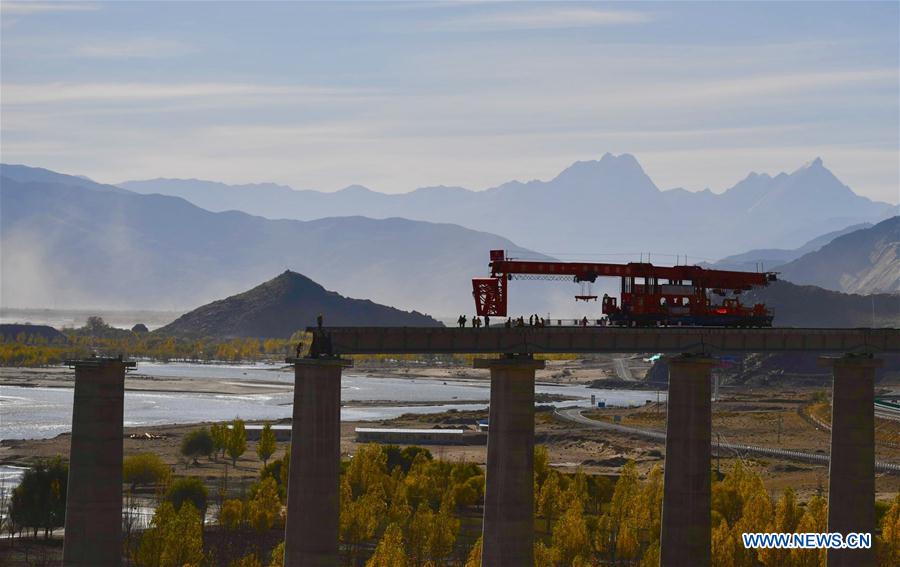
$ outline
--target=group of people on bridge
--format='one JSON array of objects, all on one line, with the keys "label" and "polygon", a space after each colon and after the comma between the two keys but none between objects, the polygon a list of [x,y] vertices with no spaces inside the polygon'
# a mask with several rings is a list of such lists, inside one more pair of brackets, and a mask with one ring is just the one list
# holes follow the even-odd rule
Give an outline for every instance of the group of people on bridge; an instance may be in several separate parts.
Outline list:
[{"label": "group of people on bridge", "polygon": [[[553,322],[535,314],[529,316],[527,324],[523,316],[513,319],[508,317],[504,323],[504,328],[521,327],[542,327],[549,326]],[[490,316],[481,317],[476,315],[471,318],[471,328],[490,327]],[[465,328],[469,320],[466,315],[459,315],[457,322],[459,328]],[[580,320],[574,319],[575,324],[586,328],[590,322],[586,316]],[[598,320],[596,324],[605,324],[605,320]],[[557,320],[557,325],[562,325],[562,320]]]}]

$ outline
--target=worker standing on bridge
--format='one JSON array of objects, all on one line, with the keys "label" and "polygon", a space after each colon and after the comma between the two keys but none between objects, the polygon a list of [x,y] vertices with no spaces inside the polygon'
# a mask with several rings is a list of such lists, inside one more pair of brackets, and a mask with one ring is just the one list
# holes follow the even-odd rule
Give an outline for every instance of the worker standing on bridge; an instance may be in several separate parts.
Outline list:
[{"label": "worker standing on bridge", "polygon": [[533,315],[530,315],[529,320],[529,326],[534,326],[534,320]]},{"label": "worker standing on bridge", "polygon": [[486,315],[484,318],[484,326],[487,327],[485,328],[490,327],[490,320],[489,316]]},{"label": "worker standing on bridge", "polygon": [[463,329],[466,325],[467,319],[465,315],[460,315],[458,319],[458,326]]},{"label": "worker standing on bridge", "polygon": [[583,327],[587,328],[586,327],[588,323],[588,320],[586,316],[584,317],[583,318],[581,322],[582,326]]},{"label": "worker standing on bridge", "polygon": [[321,313],[317,316],[316,320],[317,324],[317,327],[320,331],[323,327],[323,323],[324,319],[322,314]]},{"label": "worker standing on bridge", "polygon": [[511,328],[512,326],[512,322],[510,317],[508,317],[505,323],[505,328]]},{"label": "worker standing on bridge", "polygon": [[478,324],[480,320],[477,315],[475,317],[474,315],[471,322],[472,324],[472,328],[477,328]]}]

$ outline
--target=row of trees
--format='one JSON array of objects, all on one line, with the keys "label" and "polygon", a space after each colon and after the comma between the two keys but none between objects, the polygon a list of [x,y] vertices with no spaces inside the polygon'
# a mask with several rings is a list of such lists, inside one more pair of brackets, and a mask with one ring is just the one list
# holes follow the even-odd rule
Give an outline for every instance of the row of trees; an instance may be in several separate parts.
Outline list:
[{"label": "row of trees", "polygon": [[[355,456],[343,465],[340,481],[340,537],[346,565],[417,567],[480,564],[480,509],[484,496],[484,474],[474,463],[435,460],[426,449],[371,445],[361,446]],[[280,566],[284,547],[277,545],[283,532],[290,451],[266,464],[259,477],[240,497],[224,498],[218,510],[216,526],[204,529],[208,495],[204,483],[195,477],[174,478],[158,456],[147,454],[131,456],[125,462],[125,481],[133,487],[156,484],[159,499],[151,525],[130,546],[130,554],[138,565],[158,567],[215,564],[242,566]],[[539,446],[535,452],[535,561],[538,567],[612,564],[658,566],[662,494],[662,470],[657,465],[642,477],[634,463],[627,463],[615,481],[605,476],[563,473],[550,467],[546,450]],[[825,553],[820,550],[744,549],[740,535],[745,532],[825,532],[828,506],[819,494],[801,504],[790,487],[774,497],[765,489],[760,475],[739,462],[712,486],[712,552],[714,565],[728,567],[789,566],[808,567],[824,565]],[[65,465],[58,459],[33,466],[15,491],[9,509],[18,526],[51,531],[63,523],[65,496]],[[888,505],[878,504],[879,528],[875,544],[880,566],[900,565],[900,499],[899,495]]]},{"label": "row of trees", "polygon": [[141,357],[164,361],[176,360],[199,361],[239,361],[282,360],[285,356],[293,355],[296,343],[302,339],[303,333],[299,332],[287,339],[276,339],[238,338],[227,340],[212,338],[194,339],[154,333],[128,331],[111,327],[98,317],[91,317],[84,328],[65,331],[65,339],[49,341],[42,336],[19,333],[14,339],[0,337],[0,365],[9,366],[35,367],[61,363],[67,359],[85,357],[95,352],[120,353],[130,357]]},{"label": "row of trees", "polygon": [[[237,460],[246,452],[247,446],[246,424],[243,420],[236,418],[229,424],[213,424],[209,428],[203,427],[189,432],[182,440],[180,451],[183,456],[192,460],[195,466],[199,457],[205,457],[218,460],[219,456],[227,457],[232,461],[232,466],[236,466]],[[268,465],[268,461],[277,449],[276,437],[271,425],[267,421],[260,432],[260,436],[256,446],[257,455],[264,465]]]}]

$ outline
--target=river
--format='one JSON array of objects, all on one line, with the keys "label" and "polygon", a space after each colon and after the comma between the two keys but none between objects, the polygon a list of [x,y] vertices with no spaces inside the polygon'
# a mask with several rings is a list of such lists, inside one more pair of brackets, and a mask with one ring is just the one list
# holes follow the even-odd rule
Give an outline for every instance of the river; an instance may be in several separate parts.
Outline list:
[{"label": "river", "polygon": [[[292,394],[271,383],[291,384],[293,373],[280,371],[283,366],[270,364],[232,365],[139,363],[138,373],[146,376],[212,379],[224,383],[237,382],[250,383],[264,381],[270,384],[257,384],[259,393],[238,395],[199,393],[126,391],[124,415],[125,426],[135,426],[223,421],[239,417],[246,420],[272,420],[291,417]],[[490,394],[488,381],[401,378],[347,371],[342,378],[342,421],[391,419],[405,413],[437,413],[452,409],[479,409],[485,407]],[[70,430],[73,393],[71,388],[3,386],[0,390],[0,439],[49,438]],[[641,405],[656,394],[645,391],[591,389],[581,385],[557,385],[537,384],[536,393],[558,394],[578,399],[573,401],[555,402],[557,406],[588,405],[592,393],[609,405],[624,406]],[[406,406],[402,404],[434,402],[434,405]],[[352,404],[368,403],[365,407]]]}]

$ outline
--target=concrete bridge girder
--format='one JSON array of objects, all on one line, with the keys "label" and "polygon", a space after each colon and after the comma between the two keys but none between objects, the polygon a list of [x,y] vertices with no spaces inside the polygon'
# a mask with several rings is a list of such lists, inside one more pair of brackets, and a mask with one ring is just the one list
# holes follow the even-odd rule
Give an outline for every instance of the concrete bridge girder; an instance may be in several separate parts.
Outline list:
[{"label": "concrete bridge girder", "polygon": [[[534,371],[544,363],[530,359],[530,353],[585,352],[722,352],[807,351],[850,353],[900,352],[900,331],[893,329],[717,329],[501,328],[481,329],[351,328],[313,329],[312,357],[286,360],[296,367],[292,433],[292,452],[285,537],[285,565],[337,565],[339,513],[340,373],[349,362],[338,357],[346,353],[499,353],[524,355],[476,362],[477,367],[490,369],[492,381],[484,535],[483,565],[532,564],[533,522]],[[65,566],[121,565],[122,435],[125,368],[135,365],[118,359],[73,361],[76,374],[64,555]],[[698,470],[710,471],[709,364],[700,356],[683,356],[670,363],[670,412],[668,425],[661,556],[663,565],[679,565],[685,556],[691,565],[708,565],[709,520],[708,473],[704,484]],[[874,531],[874,474],[873,381],[878,362],[869,355],[833,359],[834,395],[830,481],[829,531]],[[828,565],[872,565],[875,557],[860,551],[828,553]]]}]

